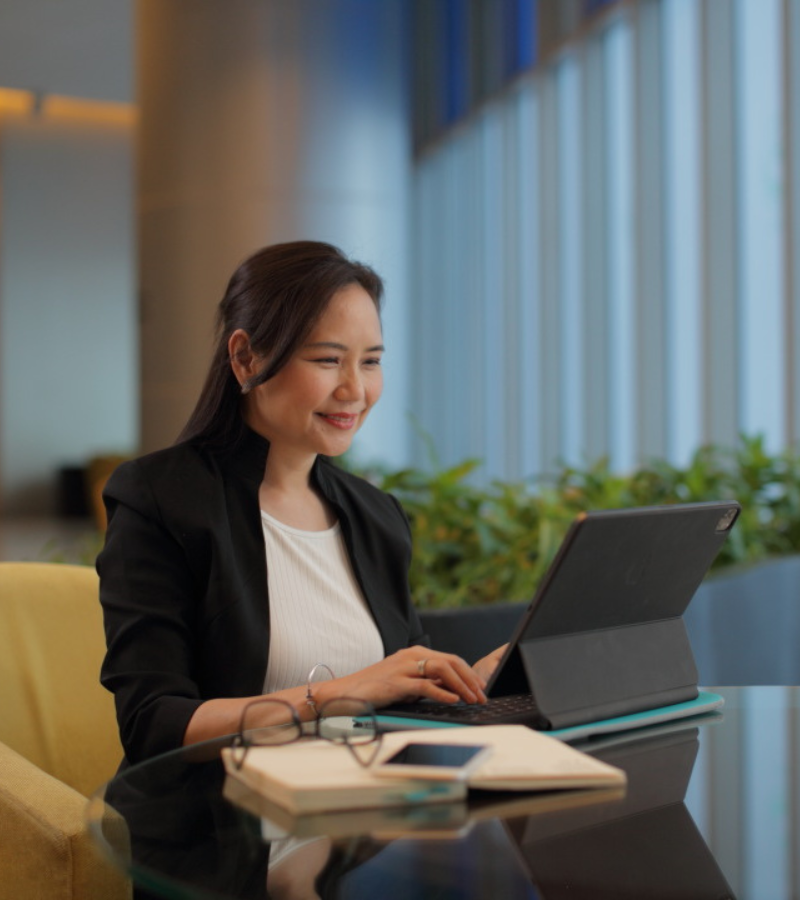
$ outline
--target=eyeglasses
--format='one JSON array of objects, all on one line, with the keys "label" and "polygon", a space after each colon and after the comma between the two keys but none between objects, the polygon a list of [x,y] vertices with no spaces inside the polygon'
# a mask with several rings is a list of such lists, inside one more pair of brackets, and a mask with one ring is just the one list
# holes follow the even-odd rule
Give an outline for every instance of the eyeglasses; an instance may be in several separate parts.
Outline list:
[{"label": "eyeglasses", "polygon": [[239,729],[231,744],[231,758],[237,769],[241,769],[249,749],[255,746],[280,746],[304,739],[318,738],[347,746],[360,765],[368,768],[377,756],[382,738],[373,708],[367,701],[344,697],[330,700],[321,706],[315,720],[302,722],[296,709],[286,701],[275,699],[255,700],[245,706],[240,721]]}]

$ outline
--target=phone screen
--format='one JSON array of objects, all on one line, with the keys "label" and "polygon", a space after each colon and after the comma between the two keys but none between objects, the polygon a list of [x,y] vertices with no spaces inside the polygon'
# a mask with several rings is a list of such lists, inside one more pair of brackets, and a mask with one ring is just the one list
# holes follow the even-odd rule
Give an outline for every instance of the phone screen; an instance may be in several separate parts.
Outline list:
[{"label": "phone screen", "polygon": [[484,746],[412,743],[407,745],[391,757],[384,761],[384,765],[401,765],[458,768],[463,766],[484,749]]}]

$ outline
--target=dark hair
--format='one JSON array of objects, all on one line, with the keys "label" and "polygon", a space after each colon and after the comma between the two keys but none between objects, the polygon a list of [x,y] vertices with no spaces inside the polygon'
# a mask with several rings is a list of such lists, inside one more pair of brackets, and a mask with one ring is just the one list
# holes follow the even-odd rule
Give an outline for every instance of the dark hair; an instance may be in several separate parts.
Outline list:
[{"label": "dark hair", "polygon": [[347,285],[358,284],[370,295],[380,313],[383,290],[382,280],[371,268],[346,258],[338,248],[326,243],[311,241],[299,241],[268,246],[246,259],[233,274],[218,309],[216,324],[216,346],[201,395],[178,440],[198,440],[221,449],[235,444],[245,431],[241,407],[242,390],[230,366],[228,343],[232,334],[240,328],[248,334],[252,351],[268,360],[264,369],[247,383],[248,390],[274,377],[286,364],[311,331],[334,295]]}]

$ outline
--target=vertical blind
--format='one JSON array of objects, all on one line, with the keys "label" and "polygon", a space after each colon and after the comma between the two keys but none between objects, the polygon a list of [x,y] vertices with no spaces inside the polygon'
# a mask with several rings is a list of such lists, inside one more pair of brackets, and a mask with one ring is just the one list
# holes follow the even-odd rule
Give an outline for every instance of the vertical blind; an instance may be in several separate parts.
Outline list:
[{"label": "vertical blind", "polygon": [[[502,0],[503,14],[489,28],[486,3],[421,3],[428,29],[444,28],[448,50],[417,114],[413,214],[414,270],[412,295],[413,413],[419,438],[415,462],[426,466],[430,444],[443,465],[474,457],[483,459],[482,477],[516,479],[545,473],[560,461],[582,464],[606,455],[618,471],[657,456],[681,463],[702,443],[734,444],[740,433],[762,433],[773,451],[798,438],[800,302],[798,215],[800,208],[800,5],[792,0],[645,0],[637,2],[548,4],[525,0]],[[418,64],[430,77],[436,56],[428,40]],[[476,52],[481,37],[503,53]]]}]

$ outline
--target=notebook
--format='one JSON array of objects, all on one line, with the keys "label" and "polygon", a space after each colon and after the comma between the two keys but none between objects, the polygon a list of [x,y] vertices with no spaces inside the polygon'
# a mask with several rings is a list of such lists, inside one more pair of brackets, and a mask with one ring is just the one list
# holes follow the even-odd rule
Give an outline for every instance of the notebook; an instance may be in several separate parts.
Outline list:
[{"label": "notebook", "polygon": [[363,768],[346,747],[327,741],[313,741],[251,748],[240,767],[235,764],[229,750],[223,749],[222,755],[227,773],[273,802],[295,814],[315,813],[324,811],[437,803],[464,799],[468,789],[521,792],[592,788],[625,787],[625,776],[622,771],[545,734],[536,732],[519,725],[502,725],[482,729],[480,742],[492,751],[462,779],[449,780],[433,777],[375,774],[380,765],[408,743],[471,745],[476,742],[474,728],[450,729],[445,735],[431,729],[385,735],[374,766]]},{"label": "notebook", "polygon": [[402,727],[402,719],[463,724],[521,723],[540,730],[564,729],[600,720],[609,720],[659,708],[666,719],[673,708],[676,715],[691,715],[699,696],[697,669],[682,616],[739,515],[738,502],[711,502],[588,512],[575,518],[487,686],[487,705],[419,703],[393,705],[380,710],[381,720],[386,727]]}]

